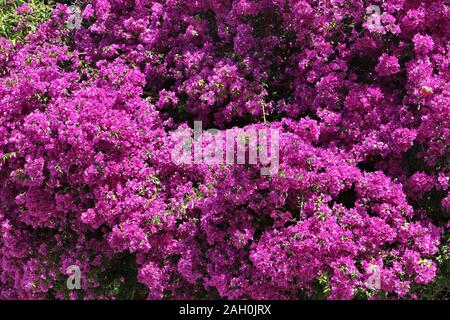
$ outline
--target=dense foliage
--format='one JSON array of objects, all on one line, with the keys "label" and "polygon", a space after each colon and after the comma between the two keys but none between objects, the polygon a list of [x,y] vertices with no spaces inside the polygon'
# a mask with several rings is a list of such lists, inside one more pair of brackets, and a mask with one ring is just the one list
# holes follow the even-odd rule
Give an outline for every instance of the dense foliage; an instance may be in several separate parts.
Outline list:
[{"label": "dense foliage", "polygon": [[[228,299],[369,298],[448,298],[450,283],[448,220],[450,213],[449,181],[450,41],[450,7],[445,1],[393,0],[382,1],[342,0],[104,0],[74,1],[81,9],[81,28],[67,28],[70,1],[1,1],[0,10],[0,299],[80,298]],[[176,142],[170,134],[179,128],[191,129],[194,120],[202,120],[204,128],[276,128],[280,130],[280,166],[277,175],[261,177],[258,165],[175,164],[170,155]],[[79,265],[82,272],[82,289],[71,291],[66,286],[67,266]],[[372,23],[366,8],[377,4],[381,10],[380,23]],[[375,269],[380,271],[381,288],[366,286]]]}]

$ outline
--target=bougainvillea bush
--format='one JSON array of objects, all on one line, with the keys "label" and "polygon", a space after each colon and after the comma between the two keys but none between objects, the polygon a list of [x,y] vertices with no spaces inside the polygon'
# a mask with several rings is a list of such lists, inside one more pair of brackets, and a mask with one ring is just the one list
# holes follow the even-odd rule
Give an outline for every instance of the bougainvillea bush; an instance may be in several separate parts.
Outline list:
[{"label": "bougainvillea bush", "polygon": [[[155,0],[24,1],[2,0],[0,6],[0,299],[438,299],[450,297],[449,231],[450,51],[450,4],[441,0],[326,0]],[[278,173],[262,177],[259,165],[176,164],[170,156],[176,142],[171,134],[178,129],[189,130],[198,119],[205,129],[268,128],[280,130]],[[71,291],[66,284],[68,265],[81,269],[81,289]],[[71,5],[79,7],[79,27],[68,24],[74,14]],[[367,285],[376,270],[379,274],[379,286]],[[373,15],[368,7],[378,6],[380,15]]]}]

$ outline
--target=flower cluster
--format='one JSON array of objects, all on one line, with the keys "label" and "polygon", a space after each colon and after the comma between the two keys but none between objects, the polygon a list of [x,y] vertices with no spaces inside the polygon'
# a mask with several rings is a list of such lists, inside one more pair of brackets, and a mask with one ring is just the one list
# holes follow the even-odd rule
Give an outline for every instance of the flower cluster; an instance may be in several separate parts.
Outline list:
[{"label": "flower cluster", "polygon": [[[23,39],[0,37],[0,299],[117,299],[217,299],[288,299],[311,298],[343,299],[420,298],[426,287],[436,286],[435,295],[448,290],[442,280],[437,287],[436,276],[450,284],[444,272],[448,258],[450,202],[449,187],[450,95],[450,8],[444,1],[390,0],[386,1],[246,0],[80,0],[81,28],[68,28],[69,5],[57,2],[50,17]],[[173,163],[171,154],[177,142],[171,133],[191,126],[201,120],[205,128],[256,130],[270,128],[279,130],[279,168],[275,175],[261,176],[261,165],[222,165]],[[67,266],[79,265],[82,275],[80,291],[66,288]],[[373,24],[366,9],[373,4],[380,8],[378,23]],[[26,17],[33,8],[22,4],[15,14]],[[376,275],[378,286],[369,285]]]}]

